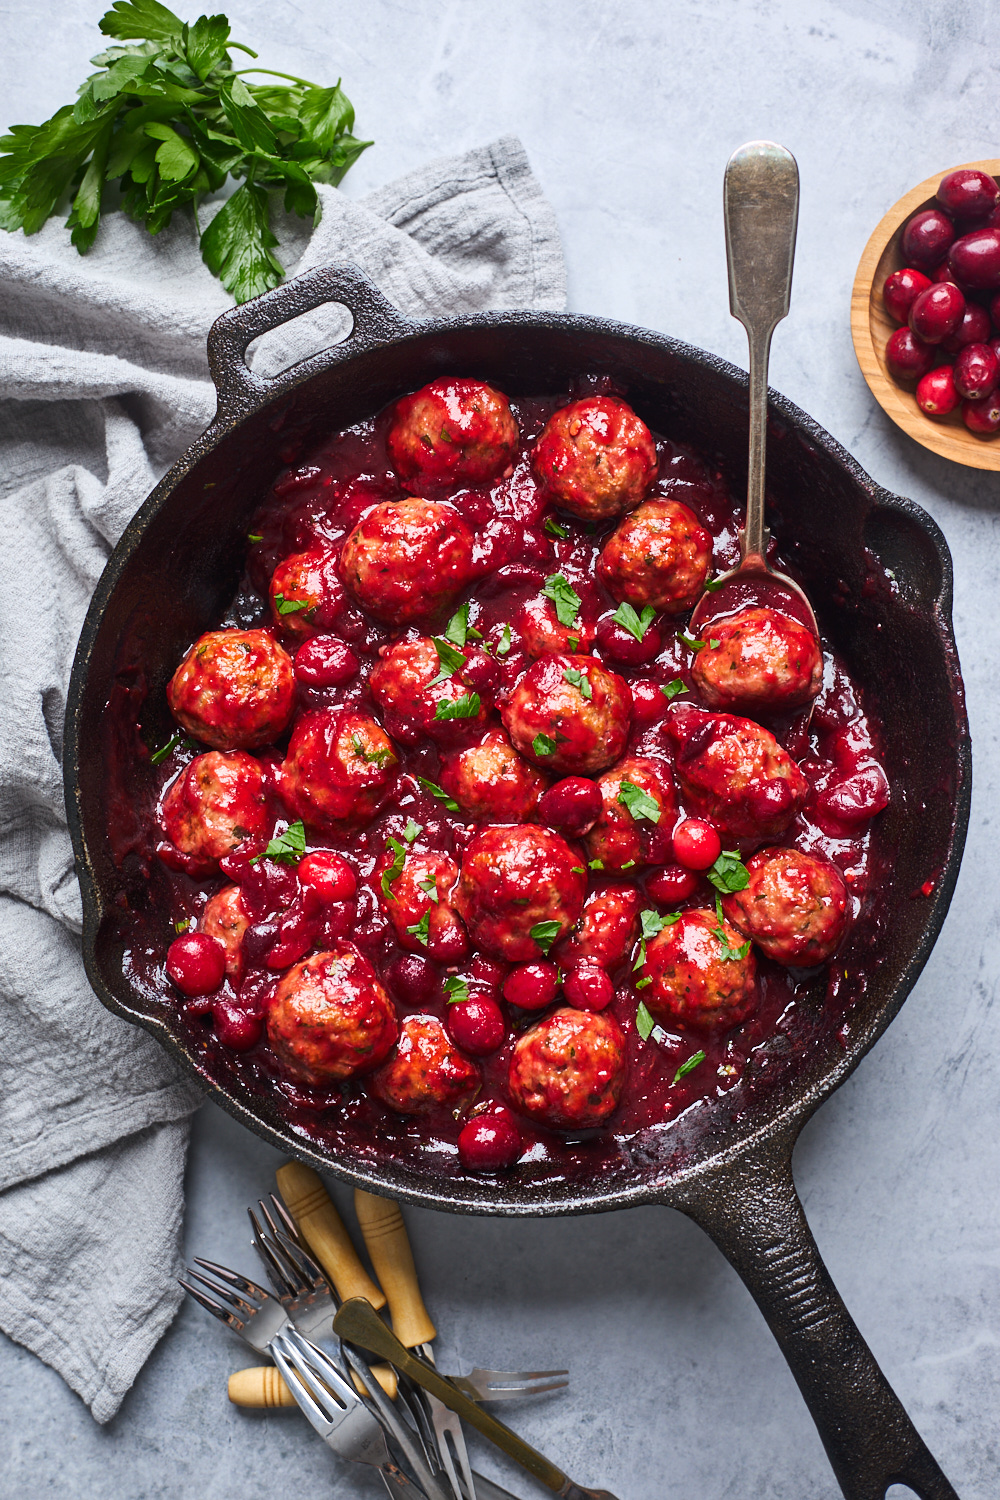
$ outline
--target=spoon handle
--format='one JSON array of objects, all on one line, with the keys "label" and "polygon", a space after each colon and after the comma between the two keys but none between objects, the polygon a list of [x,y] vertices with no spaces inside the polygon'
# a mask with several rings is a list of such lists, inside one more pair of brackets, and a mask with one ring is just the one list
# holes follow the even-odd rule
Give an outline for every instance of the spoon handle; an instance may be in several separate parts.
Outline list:
[{"label": "spoon handle", "polygon": [[741,561],[758,557],[763,561],[769,537],[764,521],[768,362],[773,328],[788,314],[798,213],[799,183],[796,160],[784,147],[768,141],[753,141],[737,149],[727,163],[724,182],[724,209],[731,312],[744,326],[748,334],[750,374],[750,432],[746,524],[741,536]]}]

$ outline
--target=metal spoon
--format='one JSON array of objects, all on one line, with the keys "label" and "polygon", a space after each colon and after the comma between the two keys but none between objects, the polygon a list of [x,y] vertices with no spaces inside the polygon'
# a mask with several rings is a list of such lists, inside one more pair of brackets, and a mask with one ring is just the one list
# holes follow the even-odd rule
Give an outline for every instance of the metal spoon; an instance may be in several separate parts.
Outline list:
[{"label": "metal spoon", "polygon": [[768,141],[754,141],[737,148],[727,163],[724,182],[724,209],[731,312],[746,328],[749,345],[749,468],[745,527],[740,532],[741,562],[715,582],[696,604],[689,629],[700,635],[708,621],[754,603],[768,604],[803,621],[818,638],[818,625],[806,594],[791,578],[769,567],[765,556],[770,535],[765,523],[765,476],[769,348],[775,326],[788,314],[798,213],[799,181],[796,160],[784,147]]}]

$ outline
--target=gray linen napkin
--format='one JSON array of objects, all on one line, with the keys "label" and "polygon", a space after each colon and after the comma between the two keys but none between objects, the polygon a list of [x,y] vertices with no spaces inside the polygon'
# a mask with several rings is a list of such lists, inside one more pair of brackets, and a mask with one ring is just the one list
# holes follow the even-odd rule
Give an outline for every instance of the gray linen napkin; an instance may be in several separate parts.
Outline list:
[{"label": "gray linen napkin", "polygon": [[[204,350],[208,327],[231,300],[201,263],[191,227],[183,218],[155,238],[117,213],[106,220],[91,254],[80,259],[54,220],[33,238],[0,232],[0,868],[0,1328],[54,1366],[103,1423],[111,1417],[179,1305],[176,1273],[187,1127],[200,1095],[149,1036],[106,1013],[87,985],[79,952],[80,898],[65,821],[59,760],[68,676],[88,599],[123,527],[165,469],[211,420],[215,403]],[[506,138],[457,158],[439,161],[357,202],[322,187],[322,219],[313,231],[289,220],[284,255],[290,272],[348,259],[362,266],[400,310],[416,318],[502,308],[561,309],[566,287],[557,226],[517,139]],[[342,334],[343,310],[324,309],[261,340],[254,367],[276,370]]]}]

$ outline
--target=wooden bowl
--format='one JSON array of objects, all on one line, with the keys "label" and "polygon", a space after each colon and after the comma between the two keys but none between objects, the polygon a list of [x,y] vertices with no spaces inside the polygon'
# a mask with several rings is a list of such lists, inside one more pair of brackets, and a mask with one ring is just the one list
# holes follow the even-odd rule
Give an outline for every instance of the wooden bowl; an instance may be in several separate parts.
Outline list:
[{"label": "wooden bowl", "polygon": [[[962,420],[959,408],[945,417],[929,417],[918,408],[913,389],[898,385],[889,373],[885,359],[885,343],[899,325],[886,311],[881,292],[887,276],[905,265],[900,246],[905,223],[916,212],[936,205],[935,192],[943,176],[956,168],[946,168],[907,192],[884,216],[870,237],[859,264],[852,292],[851,325],[854,348],[865,379],[877,402],[891,419],[920,445],[939,455],[969,467],[1000,471],[1000,434],[984,438],[971,433]],[[994,160],[968,162],[961,166],[981,169],[993,176],[1000,176],[1000,161]]]}]

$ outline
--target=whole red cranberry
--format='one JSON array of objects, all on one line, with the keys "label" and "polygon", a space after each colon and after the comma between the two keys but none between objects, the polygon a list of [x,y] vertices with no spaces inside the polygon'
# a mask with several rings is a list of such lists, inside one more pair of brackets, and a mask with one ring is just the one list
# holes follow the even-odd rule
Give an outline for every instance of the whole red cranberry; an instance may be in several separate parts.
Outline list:
[{"label": "whole red cranberry", "polygon": [[989,307],[989,313],[993,326],[996,330],[1000,331],[1000,293],[996,293],[990,300]]},{"label": "whole red cranberry", "polygon": [[262,1036],[264,1028],[264,1016],[242,1008],[226,998],[221,998],[213,1005],[213,1019],[216,1035],[221,1043],[232,1051],[243,1052],[255,1046]]},{"label": "whole red cranberry", "polygon": [[676,861],[685,868],[692,871],[704,871],[714,864],[721,852],[721,840],[715,827],[707,820],[688,818],[678,824],[673,834],[673,851]]},{"label": "whole red cranberry", "polygon": [[202,933],[189,933],[175,939],[168,948],[165,967],[168,976],[182,993],[190,997],[199,997],[215,992],[222,984],[226,973],[225,951],[220,943],[212,936]]},{"label": "whole red cranberry", "polygon": [[918,294],[932,284],[930,279],[920,271],[913,268],[903,268],[889,275],[884,284],[883,291],[883,299],[886,311],[901,324],[907,321],[910,307]]},{"label": "whole red cranberry", "polygon": [[434,965],[426,958],[417,954],[403,954],[395,959],[387,968],[384,978],[389,991],[406,1004],[425,1005],[439,992],[439,979]]},{"label": "whole red cranberry", "polygon": [[614,986],[606,972],[595,964],[584,963],[569,971],[564,979],[562,988],[567,1001],[578,1010],[602,1011],[614,997]]},{"label": "whole red cranberry", "polygon": [[489,959],[481,953],[476,953],[472,959],[469,969],[470,978],[479,986],[494,989],[498,988],[509,971],[509,965]]},{"label": "whole red cranberry", "polygon": [[309,686],[321,687],[332,687],[341,685],[349,681],[356,675],[359,668],[358,658],[347,644],[337,636],[327,635],[317,635],[306,641],[296,652],[293,665],[296,677]]},{"label": "whole red cranberry", "polygon": [[976,400],[965,400],[962,404],[962,417],[969,430],[979,435],[991,435],[1000,430],[1000,396],[995,392]]},{"label": "whole red cranberry", "polygon": [[647,727],[662,720],[666,716],[670,701],[662,690],[661,684],[655,681],[643,679],[630,683],[633,709],[633,725],[640,727]]},{"label": "whole red cranberry", "polygon": [[654,659],[662,648],[662,635],[655,622],[649,622],[640,639],[608,615],[599,621],[595,636],[596,644],[603,657],[630,665],[641,665]]},{"label": "whole red cranberry", "polygon": [[953,372],[955,390],[964,398],[977,399],[987,396],[996,386],[1000,377],[1000,366],[992,349],[986,342],[966,345],[956,356]]},{"label": "whole red cranberry", "polygon": [[956,282],[963,288],[978,290],[995,290],[1000,287],[1000,228],[983,228],[968,233],[955,241],[949,253],[948,264]]},{"label": "whole red cranberry", "polygon": [[558,970],[555,964],[540,961],[520,965],[513,969],[504,983],[502,992],[506,1001],[519,1008],[529,1010],[541,1009],[551,1004],[555,998],[559,983]]},{"label": "whole red cranberry", "polygon": [[449,1005],[446,1019],[449,1033],[457,1046],[472,1056],[484,1056],[497,1050],[505,1040],[506,1030],[503,1014],[495,1001],[485,996],[473,996],[464,1001],[459,1001]]},{"label": "whole red cranberry", "polygon": [[501,675],[501,666],[493,657],[481,650],[469,651],[466,657],[465,665],[462,669],[462,680],[481,695],[490,693],[495,687]]},{"label": "whole red cranberry", "polygon": [[699,885],[699,878],[696,873],[677,864],[668,864],[646,880],[646,893],[654,900],[666,905],[672,905],[693,895]]},{"label": "whole red cranberry", "polygon": [[961,399],[955,388],[953,373],[951,366],[943,365],[928,372],[919,382],[916,391],[916,400],[921,410],[931,416],[946,415],[957,407]]},{"label": "whole red cranberry", "polygon": [[918,295],[911,307],[909,317],[910,327],[914,334],[926,343],[937,344],[955,332],[962,319],[966,305],[964,295],[954,283],[946,282],[933,285]]},{"label": "whole red cranberry", "polygon": [[971,219],[987,215],[997,206],[1000,194],[996,181],[983,170],[975,168],[961,168],[946,175],[939,185],[936,196],[945,212],[958,219]]},{"label": "whole red cranberry", "polygon": [[991,348],[1000,362],[1000,336],[992,338],[989,342]]},{"label": "whole red cranberry", "polygon": [[582,777],[567,777],[557,782],[544,793],[538,802],[538,815],[540,820],[568,837],[581,837],[593,827],[602,810],[603,804],[600,790],[593,781]]},{"label": "whole red cranberry", "polygon": [[907,264],[926,271],[937,266],[944,258],[955,238],[955,230],[950,220],[940,209],[932,208],[914,215],[908,222],[904,230],[902,240],[902,254]]},{"label": "whole red cranberry", "polygon": [[492,1172],[508,1169],[516,1163],[523,1150],[523,1141],[520,1133],[512,1121],[499,1115],[483,1114],[468,1122],[458,1136],[458,1151],[461,1164],[466,1170]]},{"label": "whole red cranberry", "polygon": [[343,901],[354,895],[357,888],[356,874],[344,858],[330,851],[320,850],[307,855],[298,865],[298,877],[301,885],[315,889],[325,902]]},{"label": "whole red cranberry", "polygon": [[893,378],[901,382],[918,380],[933,366],[935,349],[915,336],[909,327],[901,327],[890,336],[886,346],[886,363]]},{"label": "whole red cranberry", "polygon": [[941,346],[948,354],[957,354],[959,350],[969,344],[986,342],[989,338],[991,331],[990,316],[982,305],[968,301],[962,319],[954,333],[943,341]]},{"label": "whole red cranberry", "polygon": [[935,283],[947,283],[956,284],[954,276],[950,269],[947,260],[930,273],[932,282]]}]

